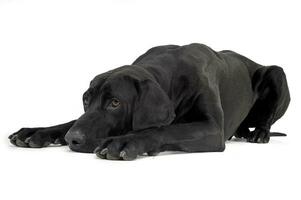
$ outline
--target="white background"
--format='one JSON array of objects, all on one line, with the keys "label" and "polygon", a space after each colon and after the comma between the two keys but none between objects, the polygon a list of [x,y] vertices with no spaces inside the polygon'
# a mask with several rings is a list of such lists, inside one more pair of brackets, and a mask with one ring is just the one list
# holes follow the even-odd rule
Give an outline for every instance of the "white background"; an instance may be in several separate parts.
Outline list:
[{"label": "white background", "polygon": [[[301,63],[301,31],[300,26],[301,8],[297,1],[270,1],[256,0],[249,1],[233,0],[229,1],[155,0],[148,1],[138,0],[83,1],[73,0],[35,0],[0,0],[0,151],[0,199],[103,199],[147,199],[233,199],[301,199],[300,184],[301,176],[300,156],[301,142],[300,123],[300,103]],[[264,65],[276,64],[283,67],[287,75],[291,93],[291,104],[285,116],[273,126],[273,130],[288,133],[288,138],[272,138],[269,144],[252,144],[234,141],[227,143],[226,152],[220,153],[168,154],[150,158],[146,157],[130,162],[98,160],[94,154],[85,154],[70,152],[67,147],[51,147],[43,149],[32,149],[16,148],[9,144],[7,136],[22,127],[49,126],[69,121],[78,117],[83,112],[81,98],[90,81],[95,75],[131,62],[150,47],[166,44],[187,44],[193,42],[204,43],[216,50],[229,49],[236,51]]]}]

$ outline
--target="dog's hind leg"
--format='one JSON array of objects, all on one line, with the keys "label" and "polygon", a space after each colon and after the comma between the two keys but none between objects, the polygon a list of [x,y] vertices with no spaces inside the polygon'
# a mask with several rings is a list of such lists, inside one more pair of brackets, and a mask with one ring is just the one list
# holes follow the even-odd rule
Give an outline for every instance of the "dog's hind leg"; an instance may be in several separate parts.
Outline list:
[{"label": "dog's hind leg", "polygon": [[246,138],[248,142],[257,143],[268,143],[271,136],[281,134],[276,134],[270,133],[270,129],[272,125],[280,118],[281,118],[287,109],[290,101],[290,97],[285,74],[281,67],[275,66],[271,66],[269,67],[261,68],[256,71],[253,77],[252,83],[254,91],[259,95],[255,103],[250,112],[246,118],[243,122],[238,130],[247,129],[251,127],[255,127],[255,130],[250,132],[246,131],[243,132],[239,131],[236,134],[237,137],[242,137]]},{"label": "dog's hind leg", "polygon": [[249,127],[244,123],[242,123],[236,131],[234,135],[236,138],[247,138],[249,136],[250,132]]}]

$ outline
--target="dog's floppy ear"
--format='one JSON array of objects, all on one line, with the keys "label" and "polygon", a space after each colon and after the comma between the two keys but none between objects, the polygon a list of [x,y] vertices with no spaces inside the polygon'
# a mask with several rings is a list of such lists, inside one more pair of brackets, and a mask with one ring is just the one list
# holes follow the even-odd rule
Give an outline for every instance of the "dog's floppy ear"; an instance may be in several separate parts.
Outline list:
[{"label": "dog's floppy ear", "polygon": [[168,125],[172,122],[175,117],[174,109],[173,105],[171,101],[167,95],[163,90],[159,84],[151,80],[144,80],[136,84],[138,93],[138,97],[135,103],[135,106],[133,112],[133,130],[138,130],[155,127],[159,127],[163,126]]}]

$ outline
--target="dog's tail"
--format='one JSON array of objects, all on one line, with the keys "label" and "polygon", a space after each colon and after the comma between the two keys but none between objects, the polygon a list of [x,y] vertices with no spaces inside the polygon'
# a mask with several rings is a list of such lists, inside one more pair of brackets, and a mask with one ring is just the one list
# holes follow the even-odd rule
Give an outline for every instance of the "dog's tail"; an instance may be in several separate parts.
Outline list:
[{"label": "dog's tail", "polygon": [[288,136],[286,134],[277,132],[270,132],[270,136],[272,137],[277,136]]}]

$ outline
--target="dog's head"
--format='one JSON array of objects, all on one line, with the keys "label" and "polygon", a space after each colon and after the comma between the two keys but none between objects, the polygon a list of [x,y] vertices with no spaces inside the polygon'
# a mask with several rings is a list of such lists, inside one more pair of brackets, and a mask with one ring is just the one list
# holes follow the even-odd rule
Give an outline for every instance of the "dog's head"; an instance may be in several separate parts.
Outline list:
[{"label": "dog's head", "polygon": [[143,130],[148,128],[164,126],[170,124],[173,120],[175,115],[172,103],[164,90],[162,89],[153,76],[143,69],[136,66],[125,66],[97,76],[91,81],[89,89],[83,94],[83,101],[85,113],[80,117],[66,135],[65,139],[72,150],[80,152],[93,152],[99,139],[112,136],[116,136],[125,134],[131,131]]}]

